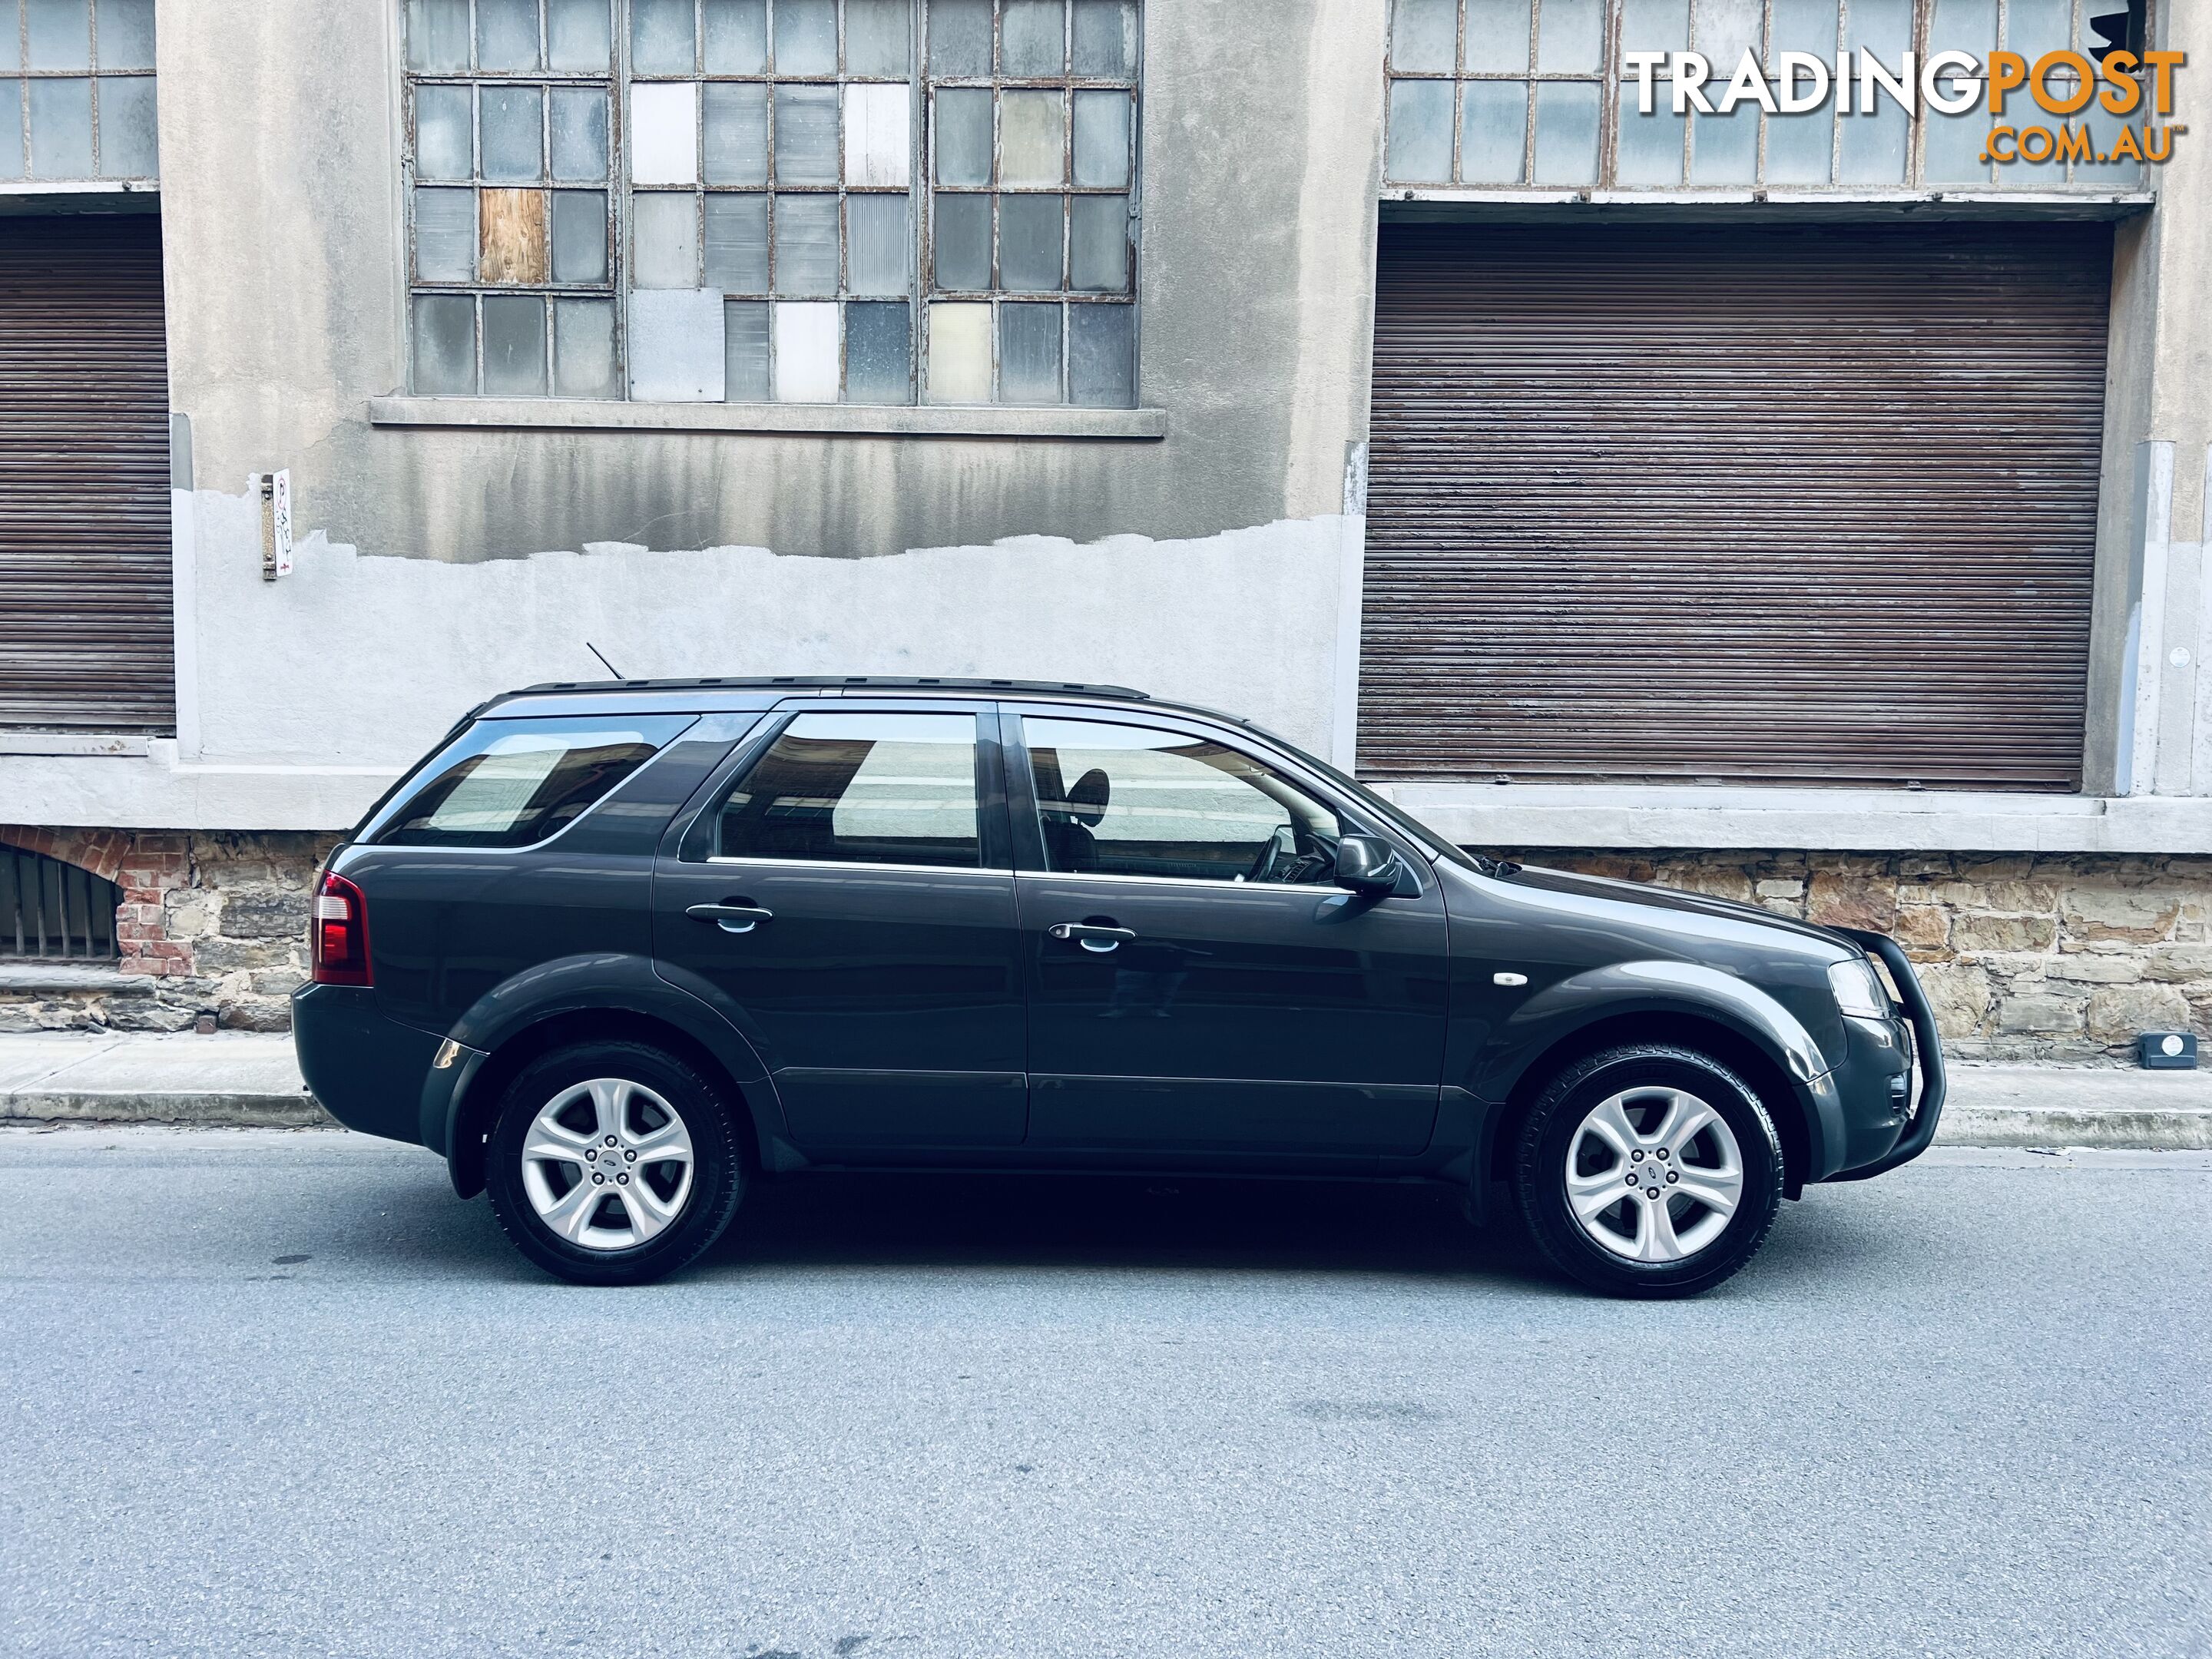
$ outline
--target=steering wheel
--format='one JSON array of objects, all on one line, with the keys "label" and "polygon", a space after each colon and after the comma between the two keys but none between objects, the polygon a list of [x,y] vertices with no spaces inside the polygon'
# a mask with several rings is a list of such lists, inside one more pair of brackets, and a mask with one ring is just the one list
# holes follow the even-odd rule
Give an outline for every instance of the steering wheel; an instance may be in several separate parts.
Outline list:
[{"label": "steering wheel", "polygon": [[1323,838],[1305,824],[1291,819],[1273,830],[1244,878],[1248,883],[1267,881],[1295,884],[1309,884],[1334,865],[1334,851]]},{"label": "steering wheel", "polygon": [[1271,831],[1243,878],[1248,884],[1271,880],[1279,860],[1296,853],[1297,831],[1292,823],[1285,822]]}]

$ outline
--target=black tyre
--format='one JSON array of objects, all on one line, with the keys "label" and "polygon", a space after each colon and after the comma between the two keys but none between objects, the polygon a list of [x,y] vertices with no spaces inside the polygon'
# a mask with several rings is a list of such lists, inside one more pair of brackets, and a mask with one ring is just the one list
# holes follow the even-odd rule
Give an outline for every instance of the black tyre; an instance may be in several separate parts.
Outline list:
[{"label": "black tyre", "polygon": [[552,1274],[584,1285],[637,1285],[658,1279],[686,1266],[722,1234],[743,1195],[744,1171],[732,1111],[718,1091],[690,1064],[659,1048],[631,1042],[594,1042],[550,1051],[526,1066],[507,1090],[489,1146],[487,1186],[499,1224],[522,1254]]},{"label": "black tyre", "polygon": [[1516,1191],[1532,1234],[1549,1261],[1583,1283],[1611,1294],[1642,1297],[1682,1297],[1705,1291],[1737,1272],[1761,1247],[1778,1211],[1784,1180],[1784,1154],[1771,1117],[1756,1092],[1728,1066],[1692,1048],[1654,1044],[1617,1048],[1572,1063],[1546,1087],[1521,1129],[1516,1167]]}]

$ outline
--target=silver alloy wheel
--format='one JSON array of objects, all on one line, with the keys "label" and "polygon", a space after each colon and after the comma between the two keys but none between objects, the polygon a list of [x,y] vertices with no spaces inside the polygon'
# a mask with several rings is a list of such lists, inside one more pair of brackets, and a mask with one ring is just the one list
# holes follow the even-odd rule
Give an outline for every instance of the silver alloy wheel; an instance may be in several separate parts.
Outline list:
[{"label": "silver alloy wheel", "polygon": [[1568,1142],[1565,1172],[1569,1206],[1585,1235],[1614,1255],[1648,1264],[1676,1261],[1695,1255],[1717,1240],[1741,1202],[1745,1180],[1737,1139],[1717,1110],[1695,1095],[1666,1085],[1644,1085],[1617,1093],[1591,1108]]},{"label": "silver alloy wheel", "polygon": [[538,1217],[560,1237],[588,1250],[613,1251],[632,1248],[654,1238],[680,1215],[691,1191],[695,1159],[691,1139],[683,1120],[665,1099],[645,1085],[623,1079],[599,1079],[572,1085],[545,1103],[532,1121],[521,1152],[525,1191]]}]

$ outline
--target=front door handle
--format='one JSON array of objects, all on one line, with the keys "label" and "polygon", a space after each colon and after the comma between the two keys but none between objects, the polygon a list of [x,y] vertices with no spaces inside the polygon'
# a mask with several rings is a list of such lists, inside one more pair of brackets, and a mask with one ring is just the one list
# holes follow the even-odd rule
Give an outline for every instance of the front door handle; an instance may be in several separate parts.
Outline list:
[{"label": "front door handle", "polygon": [[1121,943],[1136,939],[1135,930],[1118,927],[1076,922],[1063,922],[1049,926],[1046,931],[1054,939],[1078,941],[1083,950],[1101,954],[1114,951]]},{"label": "front door handle", "polygon": [[766,908],[748,905],[702,903],[687,907],[685,914],[693,919],[717,923],[726,933],[740,934],[750,932],[760,922],[773,919],[773,913]]}]

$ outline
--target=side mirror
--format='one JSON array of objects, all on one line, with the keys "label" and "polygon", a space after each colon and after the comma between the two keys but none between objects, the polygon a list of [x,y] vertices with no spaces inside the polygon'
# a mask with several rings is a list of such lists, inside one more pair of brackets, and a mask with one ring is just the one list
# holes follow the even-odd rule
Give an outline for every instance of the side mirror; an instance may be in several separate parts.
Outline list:
[{"label": "side mirror", "polygon": [[1397,853],[1385,841],[1372,836],[1346,834],[1339,840],[1334,876],[1337,885],[1371,897],[1387,895],[1397,890],[1404,868]]}]

